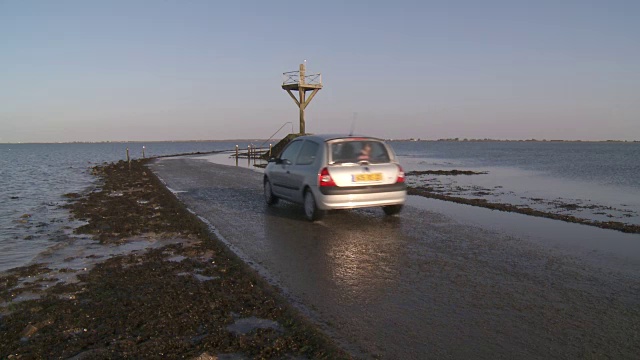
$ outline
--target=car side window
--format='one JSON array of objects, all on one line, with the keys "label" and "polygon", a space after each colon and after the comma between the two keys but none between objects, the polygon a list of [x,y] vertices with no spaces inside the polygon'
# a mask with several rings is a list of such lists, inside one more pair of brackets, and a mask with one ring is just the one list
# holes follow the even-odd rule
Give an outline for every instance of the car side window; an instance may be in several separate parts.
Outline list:
[{"label": "car side window", "polygon": [[315,160],[319,145],[317,143],[310,141],[306,141],[303,146],[298,156],[296,161],[296,165],[308,165],[312,164]]},{"label": "car side window", "polygon": [[291,163],[293,163],[297,156],[299,152],[303,142],[301,141],[294,141],[287,146],[281,154],[280,157],[281,160],[286,162],[287,160]]}]

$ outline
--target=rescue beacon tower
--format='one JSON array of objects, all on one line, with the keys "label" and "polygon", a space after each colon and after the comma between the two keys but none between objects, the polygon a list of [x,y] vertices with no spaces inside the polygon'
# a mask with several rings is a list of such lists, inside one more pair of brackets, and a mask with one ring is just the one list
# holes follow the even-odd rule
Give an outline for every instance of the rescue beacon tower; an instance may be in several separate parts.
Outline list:
[{"label": "rescue beacon tower", "polygon": [[[298,71],[287,72],[283,73],[283,79],[282,89],[286,90],[299,108],[300,122],[300,134],[305,134],[305,124],[304,111],[317,92],[322,88],[321,73],[306,75],[306,59],[305,62],[301,64]],[[313,91],[307,99],[306,95],[306,91]],[[299,99],[293,93],[294,91],[299,93]]]}]

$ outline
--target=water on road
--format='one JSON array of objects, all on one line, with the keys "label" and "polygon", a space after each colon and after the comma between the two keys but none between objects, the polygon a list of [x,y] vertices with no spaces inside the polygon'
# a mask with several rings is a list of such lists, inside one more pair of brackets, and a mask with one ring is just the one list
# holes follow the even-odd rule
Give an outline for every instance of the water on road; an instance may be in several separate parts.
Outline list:
[{"label": "water on road", "polygon": [[275,285],[301,310],[356,357],[417,359],[428,358],[578,358],[593,357],[636,358],[640,351],[640,236],[545,219],[535,218],[431,200],[411,198],[400,216],[386,218],[381,209],[362,209],[330,213],[322,222],[310,223],[304,220],[301,207],[283,202],[274,207],[267,207],[262,198],[262,174],[247,168],[221,165],[184,157],[156,161],[150,167],[186,205],[208,223],[230,248]]}]

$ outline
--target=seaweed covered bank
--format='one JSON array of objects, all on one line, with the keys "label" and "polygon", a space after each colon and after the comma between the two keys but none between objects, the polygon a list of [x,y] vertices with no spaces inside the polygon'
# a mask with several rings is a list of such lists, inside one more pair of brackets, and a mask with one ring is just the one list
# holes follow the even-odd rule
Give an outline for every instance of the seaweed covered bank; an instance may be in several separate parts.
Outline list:
[{"label": "seaweed covered bank", "polygon": [[[40,264],[12,269],[0,276],[0,358],[63,358],[88,359],[121,357],[146,358],[283,358],[344,358],[349,357],[289,306],[279,294],[217,240],[203,223],[177,200],[145,166],[145,160],[122,162],[94,167],[92,172],[101,179],[101,187],[86,194],[67,194],[72,200],[68,206],[75,218],[87,221],[75,232],[92,235],[95,251],[83,253],[84,259],[68,258],[61,264]],[[93,266],[77,267],[78,262]]]}]

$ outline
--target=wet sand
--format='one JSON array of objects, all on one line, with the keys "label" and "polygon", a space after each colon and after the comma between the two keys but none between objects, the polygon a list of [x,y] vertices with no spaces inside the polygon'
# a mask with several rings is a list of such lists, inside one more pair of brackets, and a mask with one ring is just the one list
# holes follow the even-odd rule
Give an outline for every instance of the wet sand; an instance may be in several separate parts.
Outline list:
[{"label": "wet sand", "polygon": [[223,357],[228,359],[263,358],[347,358],[345,354],[287,304],[277,291],[222,245],[202,222],[181,204],[144,165],[144,161],[133,161],[131,169],[123,162],[94,168],[94,174],[102,180],[102,187],[86,194],[68,194],[70,210],[75,218],[87,221],[77,232],[92,235],[94,251],[66,258],[57,263],[35,265],[13,269],[0,276],[0,359],[67,358],[81,359],[132,358],[208,358]]}]

